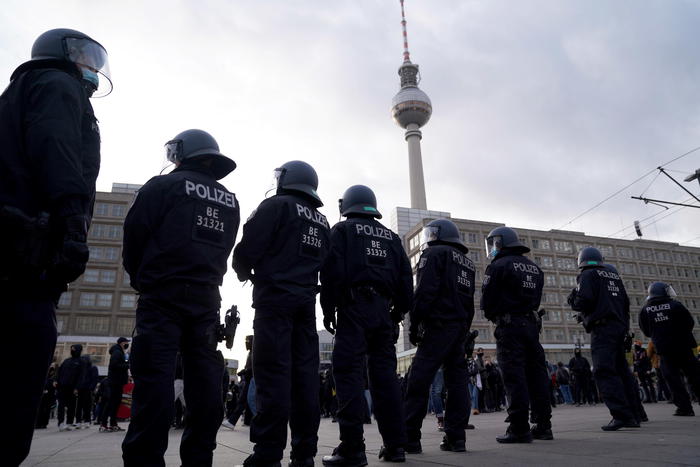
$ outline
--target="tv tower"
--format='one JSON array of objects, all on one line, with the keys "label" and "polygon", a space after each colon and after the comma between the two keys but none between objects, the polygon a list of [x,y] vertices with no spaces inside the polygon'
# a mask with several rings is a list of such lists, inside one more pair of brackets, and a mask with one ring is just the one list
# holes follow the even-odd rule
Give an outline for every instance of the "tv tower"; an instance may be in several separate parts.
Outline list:
[{"label": "tv tower", "polygon": [[410,54],[408,49],[406,23],[404,7],[404,0],[400,0],[402,17],[403,43],[404,47],[402,64],[398,70],[401,88],[392,100],[392,116],[398,125],[405,129],[405,138],[408,144],[411,205],[413,209],[427,210],[427,206],[420,143],[423,134],[419,129],[429,121],[432,111],[432,106],[429,97],[417,87],[420,80],[419,66],[410,61]]}]

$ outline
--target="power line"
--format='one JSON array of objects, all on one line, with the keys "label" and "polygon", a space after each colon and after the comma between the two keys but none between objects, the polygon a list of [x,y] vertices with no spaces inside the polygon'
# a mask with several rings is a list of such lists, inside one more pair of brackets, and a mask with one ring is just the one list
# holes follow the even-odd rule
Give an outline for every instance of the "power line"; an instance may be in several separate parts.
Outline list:
[{"label": "power line", "polygon": [[698,236],[696,237],[686,241],[680,242],[682,244],[687,244],[699,239],[700,239],[700,236]]},{"label": "power line", "polygon": [[606,198],[587,210],[576,216],[572,219],[557,229],[560,230],[592,211],[611,199],[615,197],[627,189],[645,178],[656,171],[659,167],[663,167],[672,163],[688,155],[700,150],[700,146],[699,146],[678,156],[651,170]]},{"label": "power line", "polygon": [[[645,226],[639,226],[645,228],[646,228],[657,223],[658,222],[686,208],[688,206],[680,206],[674,210],[670,210],[666,215],[659,218],[654,221],[644,225]],[[636,232],[632,232],[632,233],[626,235],[622,237],[623,239],[629,237],[629,236],[634,234]],[[694,204],[696,203],[691,203]]]}]

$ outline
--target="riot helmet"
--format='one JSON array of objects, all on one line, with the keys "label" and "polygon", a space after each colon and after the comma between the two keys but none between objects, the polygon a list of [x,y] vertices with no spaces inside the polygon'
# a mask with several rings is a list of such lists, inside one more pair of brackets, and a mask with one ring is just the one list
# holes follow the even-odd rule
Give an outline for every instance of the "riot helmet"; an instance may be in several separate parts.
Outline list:
[{"label": "riot helmet", "polygon": [[346,216],[353,214],[381,219],[382,215],[377,209],[377,203],[375,194],[369,187],[362,185],[355,185],[348,188],[343,195],[342,199],[339,200],[339,207],[341,215]]},{"label": "riot helmet", "polygon": [[103,46],[82,32],[70,29],[60,28],[46,31],[37,38],[32,46],[31,61],[50,60],[60,60],[72,62],[78,67],[82,74],[83,80],[87,85],[92,97],[104,97],[112,91],[112,84],[107,53]]},{"label": "riot helmet", "polygon": [[196,158],[207,159],[211,161],[210,169],[217,180],[223,178],[236,168],[236,163],[231,159],[220,153],[218,144],[212,135],[203,130],[191,129],[180,133],[165,144],[166,156],[169,161],[175,163],[181,163],[186,160],[191,160]]},{"label": "riot helmet", "polygon": [[511,228],[503,226],[492,230],[488,235],[485,241],[487,257],[491,258],[495,258],[502,250],[507,248],[522,253],[526,253],[530,251],[530,249],[520,242],[516,231]]},{"label": "riot helmet", "polygon": [[74,344],[70,347],[70,351],[72,358],[77,358],[81,356],[82,350],[82,345],[80,344]]},{"label": "riot helmet", "polygon": [[453,222],[447,219],[437,219],[428,223],[422,230],[420,244],[423,249],[426,245],[437,244],[447,244],[455,247],[464,253],[468,253],[468,248],[462,243],[459,230]]},{"label": "riot helmet", "polygon": [[581,249],[578,255],[578,267],[582,269],[587,267],[598,266],[604,266],[604,260],[600,250],[594,247],[586,247]]},{"label": "riot helmet", "polygon": [[645,300],[649,300],[653,298],[674,298],[678,296],[672,286],[663,282],[654,282],[649,285],[648,290],[648,295]]},{"label": "riot helmet", "polygon": [[324,206],[317,192],[318,184],[318,177],[316,172],[312,166],[305,162],[296,160],[285,163],[274,171],[274,177],[277,193],[280,194],[286,191],[295,191],[303,193],[312,199],[315,203],[317,207]]}]

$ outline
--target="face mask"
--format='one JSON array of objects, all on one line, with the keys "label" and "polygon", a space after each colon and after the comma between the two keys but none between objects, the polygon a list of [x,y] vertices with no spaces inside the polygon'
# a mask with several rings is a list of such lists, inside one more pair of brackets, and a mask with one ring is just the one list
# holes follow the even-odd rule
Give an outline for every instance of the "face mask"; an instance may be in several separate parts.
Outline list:
[{"label": "face mask", "polygon": [[95,88],[96,89],[99,85],[99,77],[97,73],[87,68],[82,67],[81,70],[83,79],[87,81],[92,84]]}]

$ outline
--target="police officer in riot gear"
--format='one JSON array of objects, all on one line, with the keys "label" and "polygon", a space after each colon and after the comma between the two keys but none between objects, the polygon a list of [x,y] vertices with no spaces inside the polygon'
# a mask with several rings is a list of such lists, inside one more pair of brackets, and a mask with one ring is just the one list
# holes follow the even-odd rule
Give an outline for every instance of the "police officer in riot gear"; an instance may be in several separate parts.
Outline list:
[{"label": "police officer in riot gear", "polygon": [[257,413],[252,422],[249,438],[255,443],[254,453],[245,460],[245,466],[278,466],[286,444],[288,422],[291,429],[291,466],[311,466],[317,451],[318,429],[320,419],[318,370],[319,366],[318,339],[315,322],[315,307],[319,271],[329,251],[329,224],[317,208],[323,205],[317,192],[318,180],[316,172],[308,163],[291,160],[275,170],[276,194],[261,203],[244,225],[242,241],[234,249],[233,267],[241,281],[249,280],[253,282],[254,331],[253,366],[255,377]]},{"label": "police officer in riot gear", "polygon": [[661,358],[661,370],[668,383],[673,396],[673,401],[677,408],[674,415],[679,416],[694,416],[691,402],[681,376],[681,372],[685,375],[696,397],[700,400],[700,362],[694,358],[692,350],[697,344],[692,332],[695,321],[690,313],[676,298],[676,291],[669,285],[662,282],[655,282],[649,285],[647,301],[640,311],[638,319],[639,325],[644,334],[651,338]]},{"label": "police officer in riot gear", "polygon": [[413,454],[422,452],[420,427],[426,414],[430,386],[439,368],[443,367],[445,385],[448,396],[444,420],[445,435],[440,447],[444,451],[465,452],[465,429],[468,423],[469,399],[467,384],[467,363],[465,359],[465,342],[474,316],[474,292],[475,268],[472,261],[466,256],[468,249],[461,241],[459,231],[455,224],[446,219],[438,219],[427,224],[422,231],[421,244],[423,250],[417,268],[417,283],[410,318],[409,338],[411,343],[418,346],[409,375],[405,397],[407,441],[406,452]]},{"label": "police officer in riot gear", "polygon": [[0,97],[0,251],[0,293],[3,298],[2,313],[4,326],[11,331],[5,337],[5,345],[25,349],[22,359],[9,362],[6,369],[17,382],[2,387],[0,398],[9,401],[6,414],[14,425],[0,441],[0,449],[7,465],[19,465],[29,452],[34,423],[48,369],[53,356],[56,338],[55,303],[67,285],[82,275],[88,259],[87,232],[91,219],[95,193],[95,184],[100,164],[100,144],[99,129],[89,99],[98,86],[106,94],[111,87],[105,49],[88,35],[69,29],[54,29],[39,35],[32,48],[31,60],[20,65],[10,77],[10,83]]},{"label": "police officer in riot gear", "polygon": [[163,466],[169,430],[174,414],[174,380],[177,351],[181,351],[188,413],[188,422],[182,437],[180,452],[183,465],[211,466],[216,435],[223,416],[221,397],[222,366],[217,351],[216,327],[219,323],[220,286],[227,267],[226,263],[234,244],[239,224],[239,208],[235,195],[218,182],[236,168],[236,163],[221,153],[215,139],[205,131],[193,129],[182,132],[166,144],[166,157],[177,166],[170,174],[153,177],[141,188],[126,218],[124,228],[123,263],[139,296],[130,362],[134,383],[131,423],[122,445],[124,466]]},{"label": "police officer in riot gear", "polygon": [[[543,271],[525,255],[531,250],[520,242],[515,230],[507,227],[500,227],[491,231],[486,239],[486,253],[492,260],[485,272],[482,289],[481,308],[488,319],[496,324],[497,357],[503,374],[504,384],[510,400],[508,411],[510,424],[505,434],[496,438],[499,443],[528,443],[534,439],[553,440],[551,428],[551,408],[549,398],[549,380],[545,362],[544,350],[539,342],[539,331],[537,311],[541,301],[544,278]],[[530,407],[535,425],[531,428],[528,421],[528,414]]]},{"label": "police officer in riot gear", "polygon": [[376,197],[371,189],[362,185],[355,185],[346,190],[340,202],[340,213],[348,219],[338,223],[331,229],[331,250],[321,272],[321,301],[326,329],[335,335],[333,358],[333,374],[336,383],[338,403],[337,417],[341,442],[332,455],[323,457],[323,464],[330,466],[367,466],[363,436],[364,367],[366,359],[369,372],[369,385],[375,413],[384,445],[378,457],[386,461],[405,462],[404,446],[406,441],[401,392],[396,374],[396,351],[394,345],[398,336],[398,325],[410,308],[413,292],[412,271],[399,237],[376,220],[382,217],[377,208]]},{"label": "police officer in riot gear", "polygon": [[643,417],[637,412],[635,391],[636,385],[625,356],[626,351],[624,344],[629,328],[629,301],[622,279],[615,269],[606,266],[599,250],[593,247],[585,247],[578,254],[578,265],[581,271],[577,279],[577,286],[570,295],[568,301],[573,310],[580,312],[583,325],[586,331],[591,334],[591,350],[594,370],[593,375],[599,390],[613,418],[609,424],[601,427],[605,431],[613,431],[628,427],[639,427],[639,420]]}]

